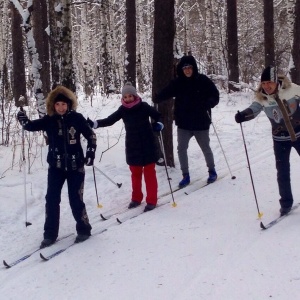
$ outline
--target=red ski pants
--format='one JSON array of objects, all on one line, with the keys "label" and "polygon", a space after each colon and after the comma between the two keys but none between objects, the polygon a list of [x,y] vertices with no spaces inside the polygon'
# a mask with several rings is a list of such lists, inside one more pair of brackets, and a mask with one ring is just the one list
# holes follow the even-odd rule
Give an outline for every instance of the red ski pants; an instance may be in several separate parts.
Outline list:
[{"label": "red ski pants", "polygon": [[157,193],[158,187],[155,168],[155,163],[154,163],[143,166],[129,166],[130,170],[131,170],[132,188],[132,200],[140,202],[143,200],[142,185],[142,176],[144,172],[144,177],[146,189],[147,196],[146,197],[146,203],[156,205],[157,203]]}]

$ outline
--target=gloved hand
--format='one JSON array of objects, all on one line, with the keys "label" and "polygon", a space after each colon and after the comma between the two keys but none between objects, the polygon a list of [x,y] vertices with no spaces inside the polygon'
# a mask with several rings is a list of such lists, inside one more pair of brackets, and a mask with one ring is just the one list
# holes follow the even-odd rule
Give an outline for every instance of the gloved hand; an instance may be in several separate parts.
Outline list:
[{"label": "gloved hand", "polygon": [[205,103],[206,110],[207,109],[211,109],[215,107],[217,105],[218,101],[214,98],[210,97],[210,99],[209,97]]},{"label": "gloved hand", "polygon": [[91,119],[87,118],[87,121],[91,128],[96,129],[98,126],[97,121],[92,121]]},{"label": "gloved hand", "polygon": [[88,148],[86,152],[85,162],[86,166],[93,166],[95,157],[95,149],[89,148]]},{"label": "gloved hand", "polygon": [[159,131],[163,130],[164,126],[161,122],[154,122],[153,124],[152,122],[152,127],[153,131],[157,132],[161,132]]},{"label": "gloved hand", "polygon": [[246,119],[246,115],[243,113],[238,111],[236,115],[235,116],[235,120],[237,123],[241,123],[245,121]]},{"label": "gloved hand", "polygon": [[29,119],[28,118],[25,111],[24,110],[20,110],[17,114],[17,118],[21,125],[23,126],[27,124]]}]

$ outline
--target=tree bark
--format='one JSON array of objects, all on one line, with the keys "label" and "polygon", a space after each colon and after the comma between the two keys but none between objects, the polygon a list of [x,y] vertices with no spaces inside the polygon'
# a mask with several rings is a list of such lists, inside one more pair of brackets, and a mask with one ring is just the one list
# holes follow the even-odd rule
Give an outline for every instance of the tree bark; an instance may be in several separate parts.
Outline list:
[{"label": "tree bark", "polygon": [[[18,107],[22,105],[28,105],[26,89],[25,63],[24,60],[24,50],[22,40],[23,42],[22,28],[21,26],[22,20],[21,16],[12,3],[11,6],[11,18],[12,46],[13,68],[13,85],[12,83],[13,94],[15,101],[15,105]],[[19,103],[20,96],[24,96],[25,102]]]},{"label": "tree bark", "polygon": [[132,86],[136,86],[136,5],[135,0],[126,0],[126,56],[125,65],[126,73],[125,80],[130,82],[134,85]]},{"label": "tree bark", "polygon": [[239,75],[238,46],[237,23],[237,4],[236,0],[227,0],[227,30],[228,52],[228,61],[229,83],[228,85],[229,91],[238,91],[239,89],[229,82],[239,83]]},{"label": "tree bark", "polygon": [[[173,53],[173,47],[175,32],[174,10],[175,0],[163,0],[165,1],[155,0],[154,5],[155,10],[154,13],[154,39],[153,62],[153,76],[152,95],[154,95],[168,84],[173,77],[173,62],[174,58]],[[173,132],[172,128],[173,120],[173,101],[166,101],[158,105],[158,110],[162,115],[162,120],[165,127],[163,131],[163,139],[166,157],[166,164],[171,167],[175,167],[173,151]]]},{"label": "tree bark", "polygon": [[33,5],[32,17],[33,27],[33,35],[36,42],[37,53],[39,54],[39,59],[41,63],[40,69],[41,89],[45,99],[50,90],[50,68],[49,45],[49,40],[48,36],[46,32],[46,28],[48,27],[47,14],[47,5],[46,0],[34,0]]},{"label": "tree bark", "polygon": [[292,56],[294,64],[294,66],[291,70],[291,75],[292,81],[296,84],[300,85],[300,47],[299,49],[300,41],[300,0],[296,0],[295,6],[294,17],[295,15],[294,28],[294,32],[292,50]]},{"label": "tree bark", "polygon": [[273,65],[274,67],[275,63],[274,34],[274,13],[273,0],[264,0],[264,38],[265,58],[265,66]]}]

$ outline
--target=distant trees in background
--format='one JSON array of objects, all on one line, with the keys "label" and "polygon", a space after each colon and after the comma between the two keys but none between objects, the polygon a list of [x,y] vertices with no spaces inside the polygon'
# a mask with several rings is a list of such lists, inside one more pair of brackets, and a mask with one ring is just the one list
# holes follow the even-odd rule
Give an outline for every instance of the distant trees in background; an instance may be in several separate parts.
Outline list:
[{"label": "distant trees in background", "polygon": [[[173,52],[169,51],[169,40],[162,40],[155,46],[154,33],[172,35],[171,28],[164,34],[164,21],[168,16],[155,11],[155,0],[114,1],[109,0],[7,0],[0,2],[0,102],[4,107],[8,101],[13,101],[18,107],[20,95],[35,102],[40,116],[45,113],[45,98],[49,91],[58,84],[65,85],[74,91],[80,89],[92,103],[93,96],[97,93],[108,96],[112,92],[120,92],[121,87],[126,80],[135,81],[139,92],[152,92],[152,82],[156,90],[166,78],[162,78],[170,69],[170,60],[175,64],[182,55],[191,53],[196,58],[200,71],[211,77],[219,87],[228,91],[239,89],[241,82],[244,86],[255,87],[266,64],[275,63],[281,71],[290,74],[294,82],[300,84],[300,52],[299,48],[300,14],[300,0],[226,0],[174,0],[174,31]],[[157,1],[161,6],[171,12],[169,1]],[[159,65],[153,59],[157,54],[155,49],[159,49],[161,59]],[[157,27],[154,31],[154,19]]]}]

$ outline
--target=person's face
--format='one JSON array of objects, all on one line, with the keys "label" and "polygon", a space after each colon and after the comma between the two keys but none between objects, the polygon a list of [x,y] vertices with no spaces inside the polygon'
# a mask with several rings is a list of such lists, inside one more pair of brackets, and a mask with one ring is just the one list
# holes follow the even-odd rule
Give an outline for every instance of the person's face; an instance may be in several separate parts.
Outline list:
[{"label": "person's face", "polygon": [[184,75],[187,77],[191,77],[193,73],[193,68],[190,64],[189,66],[185,66],[182,68],[183,70]]},{"label": "person's face", "polygon": [[262,84],[261,85],[263,89],[265,92],[266,93],[270,95],[274,93],[277,87],[277,83],[272,81],[264,81],[260,83]]},{"label": "person's face", "polygon": [[59,101],[55,103],[54,108],[57,114],[62,115],[63,115],[67,112],[68,108],[68,106],[66,102]]},{"label": "person's face", "polygon": [[130,103],[134,101],[134,95],[130,94],[125,94],[123,97],[123,99],[126,103]]}]

